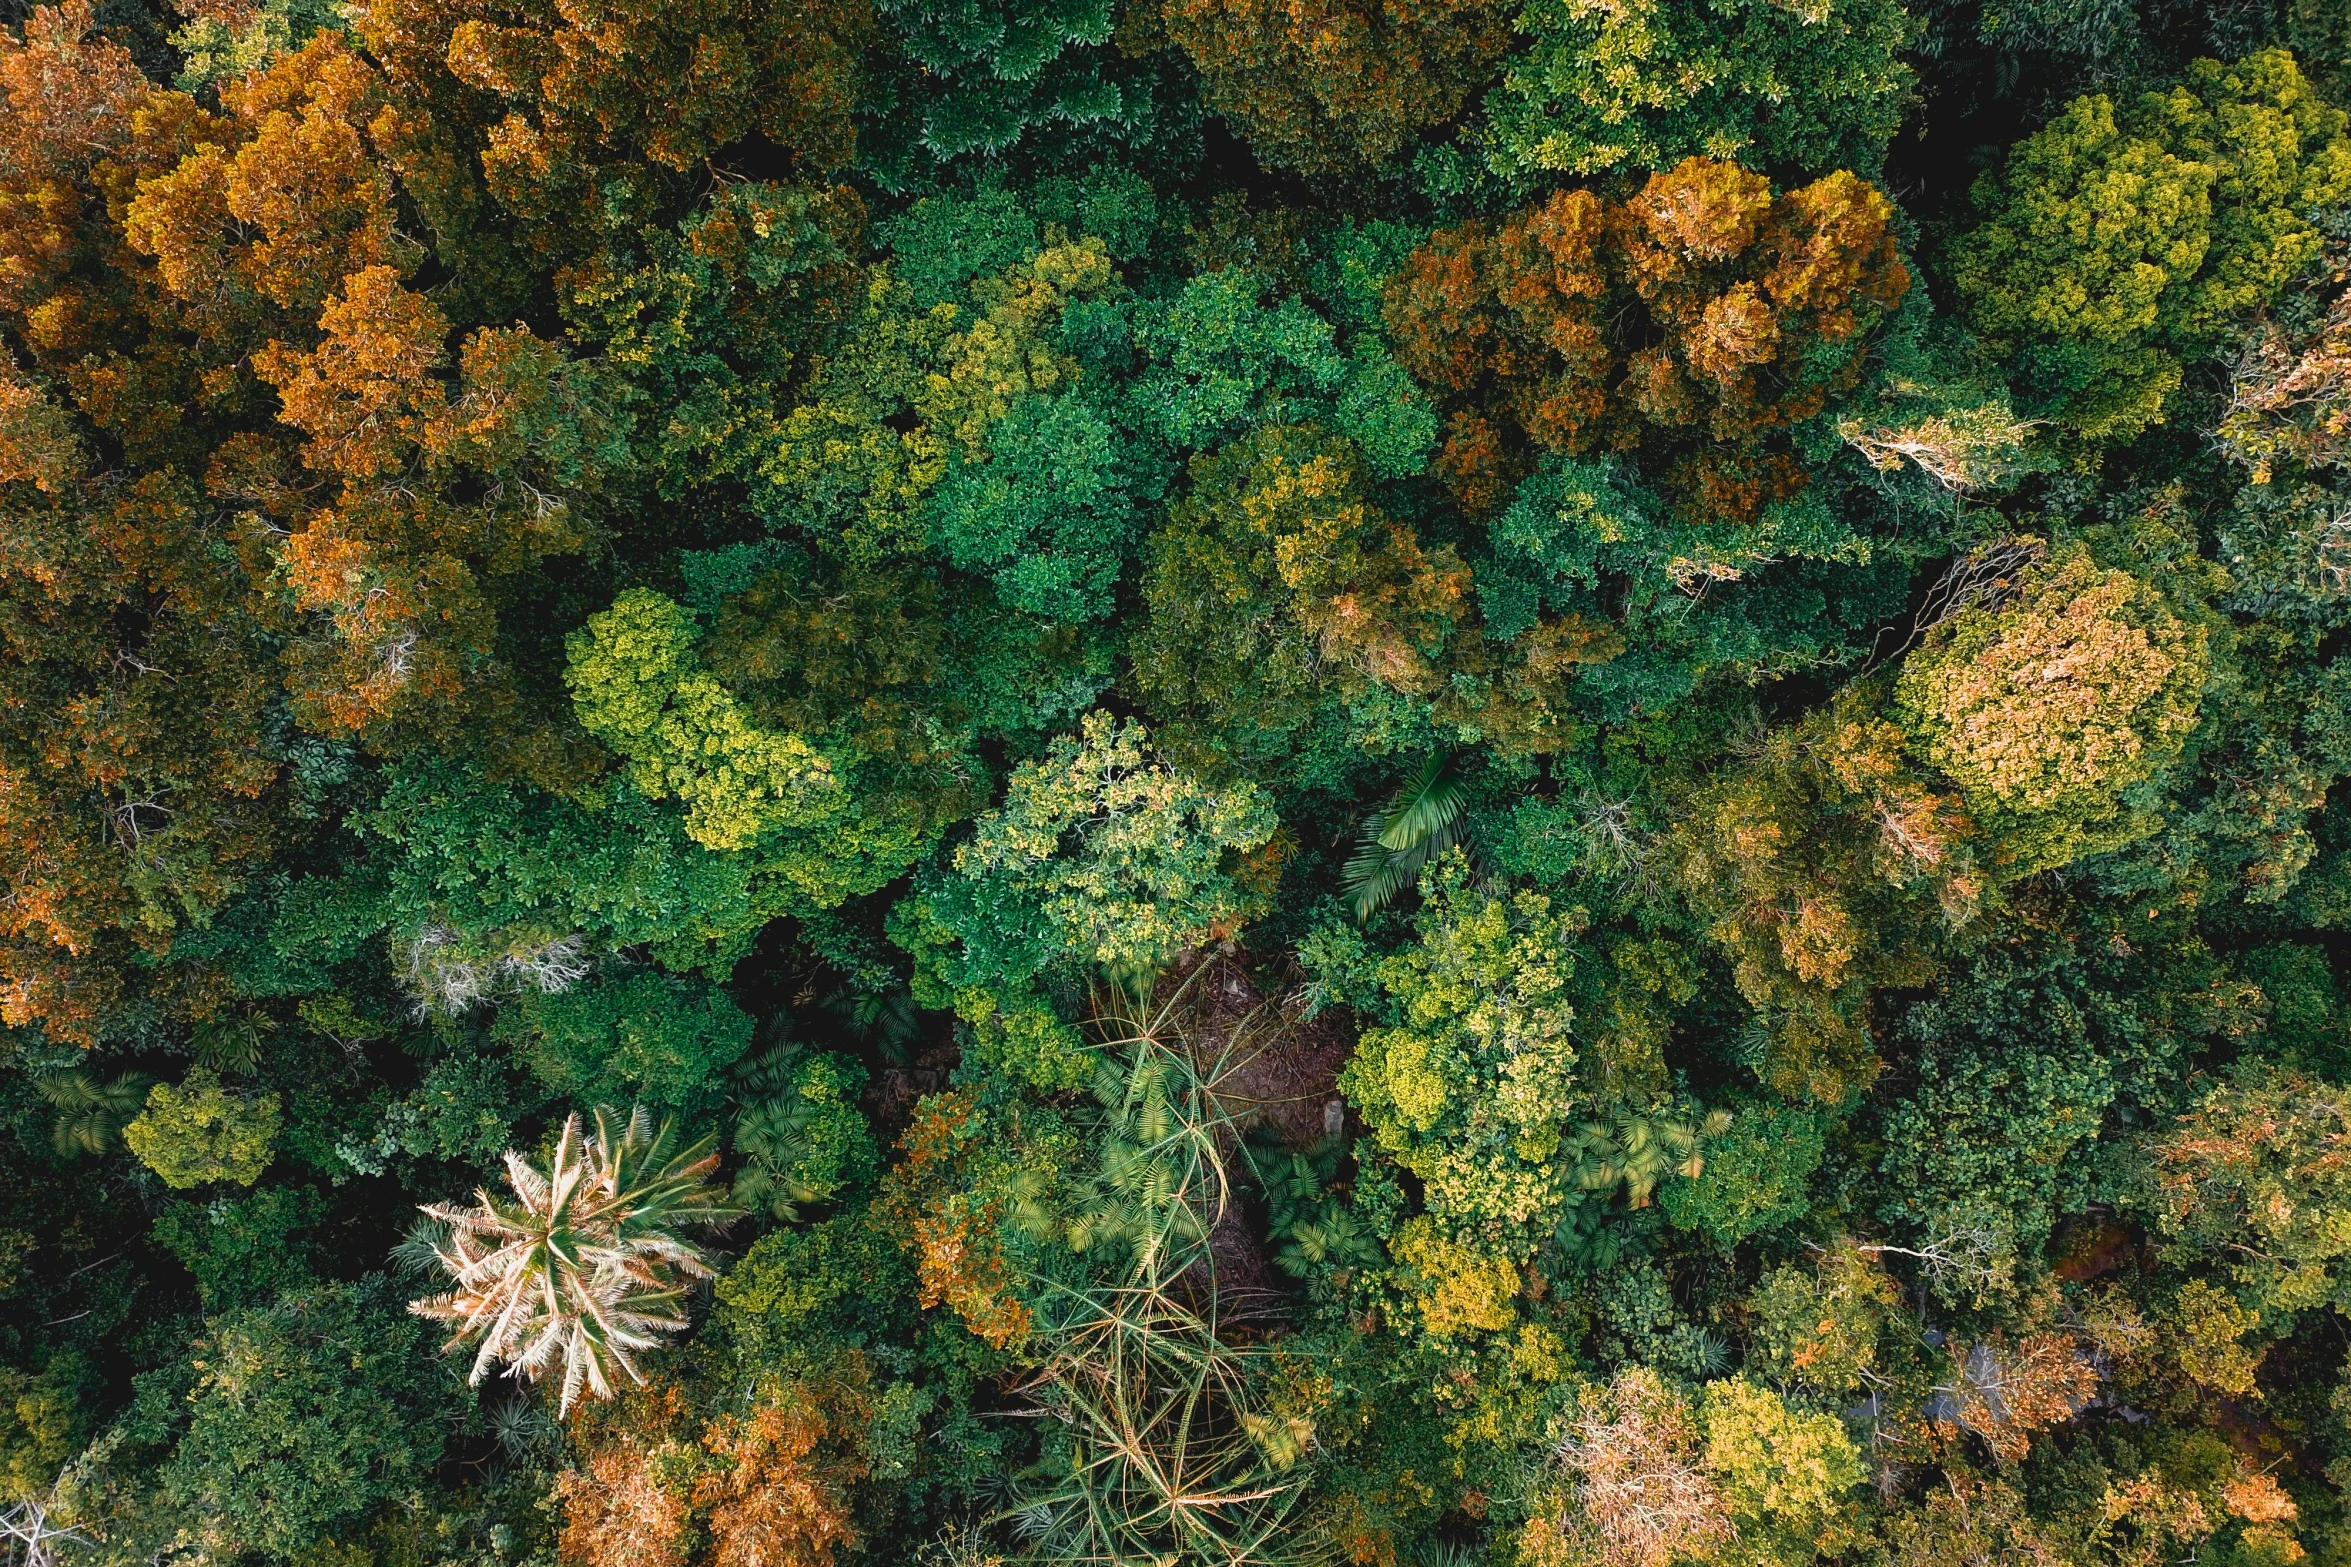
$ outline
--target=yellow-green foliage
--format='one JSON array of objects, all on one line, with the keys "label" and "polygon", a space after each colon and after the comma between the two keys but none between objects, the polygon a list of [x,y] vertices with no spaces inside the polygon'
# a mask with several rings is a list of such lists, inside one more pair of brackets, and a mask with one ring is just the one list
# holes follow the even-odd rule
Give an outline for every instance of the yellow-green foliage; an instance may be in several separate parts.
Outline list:
[{"label": "yellow-green foliage", "polygon": [[1520,1274],[1510,1260],[1446,1238],[1433,1220],[1424,1216],[1403,1223],[1388,1245],[1393,1258],[1407,1272],[1426,1332],[1437,1338],[1455,1337],[1473,1331],[1503,1332],[1517,1321],[1515,1302],[1521,1286]]},{"label": "yellow-green foliage", "polygon": [[1050,341],[1070,301],[1100,295],[1116,280],[1104,242],[1087,237],[1049,245],[1033,258],[974,284],[973,295],[982,314],[968,329],[944,342],[940,366],[927,377],[916,407],[924,421],[954,452],[976,452],[982,445],[990,426],[1009,412],[1015,398],[1064,391],[1078,376],[1077,363]]},{"label": "yellow-green foliage", "polygon": [[1754,0],[1642,0],[1606,5],[1538,0],[1524,8],[1518,28],[1533,44],[1513,62],[1491,103],[1487,155],[1498,170],[1518,175],[1542,169],[1592,174],[1620,167],[1666,168],[1691,155],[1740,160],[1757,168],[1785,163],[1814,167],[1874,164],[1899,125],[1911,73],[1899,58],[1915,24],[1900,6],[1880,0],[1816,0],[1799,6]]},{"label": "yellow-green foliage", "polygon": [[124,1140],[135,1155],[175,1190],[219,1182],[251,1186],[268,1166],[282,1123],[279,1095],[271,1092],[245,1098],[226,1091],[213,1071],[200,1066],[191,1069],[182,1084],[157,1083],[150,1091],[145,1109],[124,1127]]},{"label": "yellow-green foliage", "polygon": [[829,908],[889,881],[916,858],[927,835],[942,826],[887,795],[866,799],[845,780],[835,760],[798,733],[764,728],[700,661],[694,620],[681,605],[647,589],[631,589],[570,637],[566,675],[582,725],[628,759],[636,787],[652,799],[680,798],[686,835],[709,850],[755,850],[757,877],[783,890],[779,902]]},{"label": "yellow-green foliage", "polygon": [[1843,1497],[1864,1479],[1858,1451],[1835,1415],[1794,1411],[1776,1394],[1741,1377],[1710,1383],[1702,1391],[1699,1414],[1705,1435],[1704,1465],[1716,1479],[1732,1512],[1756,1523],[1798,1531],[1816,1529],[1836,1512]]},{"label": "yellow-green foliage", "polygon": [[0,1366],[0,1500],[19,1501],[39,1498],[48,1494],[59,1472],[87,1440],[87,1421],[75,1385],[89,1371],[81,1356],[68,1350],[55,1356],[38,1376]]},{"label": "yellow-green foliage", "polygon": [[1044,999],[1029,991],[972,986],[953,993],[952,1003],[957,1016],[972,1027],[972,1043],[967,1056],[991,1076],[1001,1075],[1049,1093],[1068,1092],[1085,1086],[1094,1077],[1095,1063],[1076,1029],[1060,1019]]},{"label": "yellow-green foliage", "polygon": [[2050,413],[2087,440],[2120,440],[2160,420],[2183,375],[2183,359],[2209,349],[2240,315],[2268,301],[2320,252],[2322,239],[2311,217],[2351,195],[2351,152],[2343,114],[2315,95],[2288,53],[2273,48],[2230,65],[2198,60],[2182,84],[2120,107],[2103,95],[2086,96],[2014,150],[2005,169],[1976,188],[1987,222],[1959,241],[1953,275],[1975,326],[2000,353],[2018,355]]},{"label": "yellow-green foliage", "polygon": [[1065,391],[1077,378],[1078,366],[1051,343],[1069,301],[1101,294],[1116,281],[1104,242],[1091,237],[1053,242],[1034,256],[972,286],[977,309],[946,302],[918,311],[913,292],[884,266],[869,272],[863,312],[809,382],[808,399],[783,418],[772,449],[760,463],[761,490],[753,500],[768,516],[836,535],[849,558],[865,561],[922,551],[927,539],[920,508],[956,459],[984,461],[987,432],[1022,398]]},{"label": "yellow-green foliage", "polygon": [[778,828],[816,825],[839,807],[839,790],[828,763],[798,735],[767,732],[750,723],[721,683],[699,667],[693,618],[677,603],[647,589],[627,591],[572,638],[566,675],[583,725],[630,760],[632,780],[652,799],[679,798],[685,803],[687,834],[707,848],[744,849]]},{"label": "yellow-green foliage", "polygon": [[1278,825],[1270,803],[1252,783],[1212,786],[1151,754],[1146,729],[1097,710],[1084,718],[1081,735],[1056,740],[1043,761],[1023,764],[1008,784],[1004,806],[981,819],[974,837],[955,857],[960,876],[997,884],[1036,911],[1070,956],[1115,968],[1151,970],[1208,935],[1228,934],[1255,909],[1258,901],[1234,875],[1239,857],[1266,846]]},{"label": "yellow-green foliage", "polygon": [[2176,756],[2195,720],[2208,665],[2205,631],[2174,616],[2151,586],[2124,571],[2102,569],[2084,553],[2075,553],[2033,574],[2018,602],[2001,609],[1974,608],[1950,620],[1908,661],[1896,686],[1895,705],[1916,754],[1955,781],[1974,819],[1999,842],[1998,858],[2013,875],[2049,869],[2141,836],[2152,824],[2123,810],[2122,796]]},{"label": "yellow-green foliage", "polygon": [[1430,873],[1417,941],[1374,971],[1386,998],[1387,1025],[1366,1030],[1340,1084],[1386,1150],[1424,1183],[1429,1212],[1455,1237],[1477,1236],[1498,1255],[1526,1256],[1546,1234],[1568,1192],[1569,1158],[1562,1155],[1566,1121],[1579,1108],[1569,989],[1571,944],[1584,923],[1580,911],[1555,911],[1547,898],[1529,891],[1503,897],[1472,884],[1457,855]]}]

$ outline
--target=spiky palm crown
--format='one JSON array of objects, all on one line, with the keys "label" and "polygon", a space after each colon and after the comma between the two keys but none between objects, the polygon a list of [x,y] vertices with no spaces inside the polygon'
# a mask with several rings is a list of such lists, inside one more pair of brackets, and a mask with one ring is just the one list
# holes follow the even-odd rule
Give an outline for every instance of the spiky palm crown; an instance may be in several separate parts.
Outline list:
[{"label": "spiky palm crown", "polygon": [[567,1412],[583,1389],[599,1399],[613,1397],[615,1372],[642,1384],[634,1353],[657,1345],[659,1333],[685,1330],[685,1285],[713,1273],[705,1252],[678,1234],[683,1227],[720,1225],[741,1213],[708,1178],[719,1162],[707,1139],[680,1150],[668,1122],[657,1130],[641,1107],[616,1128],[612,1112],[599,1107],[590,1136],[576,1114],[566,1120],[545,1173],[511,1149],[505,1157],[512,1200],[478,1189],[476,1206],[429,1205],[422,1211],[448,1228],[433,1253],[457,1287],[411,1304],[412,1312],[456,1327],[447,1347],[479,1344],[470,1379],[478,1383],[501,1361],[518,1377],[536,1381],[561,1363],[560,1412]]},{"label": "spiky palm crown", "polygon": [[1015,1218],[1038,1240],[1059,1241],[1083,1266],[1028,1276],[1041,1324],[1038,1361],[1023,1388],[1055,1430],[1044,1461],[1019,1478],[1003,1521],[1025,1538],[1028,1559],[1070,1566],[1176,1560],[1264,1567],[1310,1554],[1292,1516],[1303,1491],[1313,1434],[1262,1409],[1263,1350],[1224,1331],[1210,1235],[1234,1195],[1225,1162],[1240,1140],[1226,1105],[1225,1080],[1280,1022],[1271,1009],[1228,1030],[1219,1048],[1204,1053],[1186,1021],[1203,965],[1162,1003],[1110,993],[1096,996],[1101,1155],[1098,1169],[1019,1196]]}]

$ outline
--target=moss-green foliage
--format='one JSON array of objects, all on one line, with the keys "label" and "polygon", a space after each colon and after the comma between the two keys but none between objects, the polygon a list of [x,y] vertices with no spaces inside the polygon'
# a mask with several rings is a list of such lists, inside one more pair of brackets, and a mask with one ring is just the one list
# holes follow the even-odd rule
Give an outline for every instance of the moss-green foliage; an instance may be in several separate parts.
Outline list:
[{"label": "moss-green foliage", "polygon": [[281,1291],[300,1287],[311,1278],[311,1246],[302,1232],[314,1227],[326,1213],[325,1204],[315,1190],[297,1187],[268,1187],[241,1198],[175,1203],[155,1219],[154,1236],[195,1278],[200,1302],[208,1312],[224,1312],[267,1302]]},{"label": "moss-green foliage", "polygon": [[1727,5],[1654,0],[1604,9],[1540,0],[1523,11],[1519,25],[1533,42],[1507,69],[1504,86],[1491,103],[1490,159],[1498,171],[1519,177],[1549,170],[1585,176],[1619,168],[1662,169],[1693,155],[1740,160],[1754,166],[1873,167],[1899,125],[1913,73],[1899,58],[1915,24],[1901,7],[1876,0],[1834,0],[1804,9],[1746,0]]},{"label": "moss-green foliage", "polygon": [[1823,1130],[1818,1113],[1765,1104],[1737,1113],[1726,1133],[1708,1143],[1701,1173],[1667,1183],[1658,1199],[1669,1221],[1679,1228],[1700,1231],[1726,1248],[1800,1218],[1808,1206],[1807,1193],[1824,1151]]},{"label": "moss-green foliage", "polygon": [[195,1372],[177,1442],[157,1474],[165,1493],[208,1547],[229,1554],[256,1552],[283,1559],[317,1548],[364,1521],[383,1503],[413,1491],[440,1456],[451,1384],[430,1359],[428,1330],[383,1299],[383,1293],[335,1283],[288,1294],[272,1304],[211,1318],[189,1357]]},{"label": "moss-green foliage", "polygon": [[1154,105],[1147,75],[1123,65],[1111,43],[1113,9],[1102,0],[901,0],[880,7],[905,56],[903,74],[878,96],[864,157],[890,184],[919,181],[930,161],[945,163],[974,154],[1001,155],[1028,141],[1067,144],[1072,131],[1114,141],[1134,141],[1152,128]]},{"label": "moss-green foliage", "polygon": [[359,939],[387,927],[401,937],[434,925],[452,932],[459,947],[487,961],[577,934],[602,947],[647,947],[673,968],[729,967],[789,893],[756,862],[711,851],[687,836],[679,810],[654,803],[625,782],[569,798],[487,778],[465,765],[425,764],[393,773],[379,809],[364,820],[369,834],[390,846],[380,872],[359,874],[340,885],[310,883],[273,934],[273,944],[290,962],[349,952]]},{"label": "moss-green foliage", "polygon": [[786,1219],[799,1217],[802,1206],[830,1204],[870,1185],[879,1165],[879,1149],[856,1100],[866,1074],[854,1060],[837,1054],[788,1055],[779,1060],[760,1060],[746,1076],[746,1103],[737,1120],[733,1142],[744,1163],[735,1180],[735,1199],[751,1211]]},{"label": "moss-green foliage", "polygon": [[2289,53],[2264,50],[2230,66],[2200,60],[2180,85],[2118,105],[2105,95],[2084,97],[2013,151],[2005,167],[1977,185],[1976,200],[1986,220],[1957,243],[1952,272],[1973,322],[1997,351],[2016,356],[2039,411],[2089,441],[2123,440],[2160,419],[2181,384],[2184,360],[2213,348],[2234,319],[2267,302],[2319,253],[2323,240],[2311,219],[2351,195],[2351,152],[2343,111],[2315,95]]},{"label": "moss-green foliage", "polygon": [[[2346,1554],[2351,1093],[2351,43],[2339,2],[1296,0],[530,0],[194,1],[181,24],[78,3],[10,7],[0,38],[0,1503],[38,1502],[60,1567],[961,1567],[1102,1560],[1376,1567],[2330,1567]],[[408,1305],[535,1279],[580,1288],[519,1303],[564,1339],[468,1367]],[[565,1124],[606,1110],[594,1157]]]},{"label": "moss-green foliage", "polygon": [[753,1021],[727,997],[706,983],[653,972],[624,973],[553,995],[526,995],[500,1014],[494,1033],[526,1063],[548,1090],[577,1104],[644,1102],[673,1108],[701,1101],[718,1078],[751,1046]]}]

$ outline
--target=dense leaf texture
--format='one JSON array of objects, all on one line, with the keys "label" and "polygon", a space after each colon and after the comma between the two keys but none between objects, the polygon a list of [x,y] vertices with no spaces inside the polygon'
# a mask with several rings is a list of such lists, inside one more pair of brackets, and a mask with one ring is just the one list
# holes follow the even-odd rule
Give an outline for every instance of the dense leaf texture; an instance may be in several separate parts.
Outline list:
[{"label": "dense leaf texture", "polygon": [[0,7],[0,1526],[31,1567],[1330,1567],[2334,1567],[2351,1539],[2351,327],[2351,24],[2326,0],[678,0],[76,0]]}]

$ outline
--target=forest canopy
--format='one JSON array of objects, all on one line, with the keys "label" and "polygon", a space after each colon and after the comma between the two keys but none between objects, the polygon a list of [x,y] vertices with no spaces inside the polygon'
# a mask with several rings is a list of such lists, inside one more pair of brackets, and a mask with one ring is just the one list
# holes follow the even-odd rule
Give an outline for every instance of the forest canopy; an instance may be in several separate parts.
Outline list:
[{"label": "forest canopy", "polygon": [[232,0],[0,0],[0,1567],[2351,1567],[2351,247],[2351,11],[2330,0]]}]

